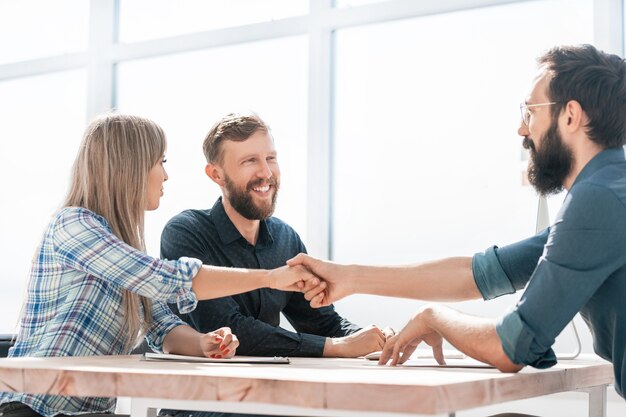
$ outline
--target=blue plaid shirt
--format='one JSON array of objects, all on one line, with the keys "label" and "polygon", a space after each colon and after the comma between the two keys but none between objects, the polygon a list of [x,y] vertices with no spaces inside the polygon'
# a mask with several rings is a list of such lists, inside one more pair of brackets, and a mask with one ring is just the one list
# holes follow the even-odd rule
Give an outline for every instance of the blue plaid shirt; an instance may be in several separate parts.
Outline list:
[{"label": "blue plaid shirt", "polygon": [[[166,303],[175,301],[182,310],[189,312],[197,305],[196,295],[191,291],[191,282],[202,264],[198,259],[182,258],[176,261],[166,261],[154,258],[128,245],[113,234],[107,220],[84,208],[69,207],[61,209],[50,223],[33,260],[17,340],[8,357],[87,356],[128,354],[124,347],[126,339],[121,333],[124,320],[122,313],[122,296],[124,288],[153,300],[153,323],[145,336],[153,350],[161,351],[164,338],[171,329],[185,323],[170,311]],[[69,397],[15,393],[0,393],[0,404],[15,401],[23,403],[42,415],[98,413],[115,411],[115,399],[94,397]]]}]

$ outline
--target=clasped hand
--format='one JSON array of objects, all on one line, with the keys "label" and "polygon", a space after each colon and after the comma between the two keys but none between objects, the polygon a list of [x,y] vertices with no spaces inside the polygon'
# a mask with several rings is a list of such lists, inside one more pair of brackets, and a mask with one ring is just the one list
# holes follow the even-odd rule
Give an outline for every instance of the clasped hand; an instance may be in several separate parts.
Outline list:
[{"label": "clasped hand", "polygon": [[303,292],[317,288],[318,292],[323,290],[326,286],[326,283],[319,279],[317,275],[316,275],[303,265],[294,265],[292,266],[286,266],[274,269],[270,271],[268,287],[274,289],[285,291]]},{"label": "clasped hand", "polygon": [[304,293],[305,299],[310,302],[311,307],[316,308],[327,306],[353,293],[349,283],[350,283],[346,266],[327,261],[323,261],[312,257],[303,253],[301,253],[286,262],[289,267],[297,267],[304,268],[312,275],[312,279],[304,281],[298,290]]},{"label": "clasped hand", "polygon": [[231,331],[230,327],[223,327],[202,335],[200,339],[201,349],[203,353],[206,357],[217,358],[230,358],[234,356],[239,345],[239,342],[237,338]]},{"label": "clasped hand", "polygon": [[268,286],[273,289],[288,291],[302,292],[306,300],[310,302],[311,307],[316,308],[327,306],[349,294],[344,290],[344,283],[339,283],[335,281],[341,274],[340,265],[314,258],[302,253],[295,257],[287,261],[287,266],[274,269],[270,271],[269,282]]}]

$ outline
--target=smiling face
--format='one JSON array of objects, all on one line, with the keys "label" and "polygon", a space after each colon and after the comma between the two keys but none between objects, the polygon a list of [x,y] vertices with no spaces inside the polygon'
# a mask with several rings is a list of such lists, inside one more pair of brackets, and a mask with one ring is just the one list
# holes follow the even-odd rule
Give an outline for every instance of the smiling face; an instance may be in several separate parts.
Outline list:
[{"label": "smiling face", "polygon": [[226,203],[233,207],[240,215],[249,220],[261,220],[270,217],[274,212],[280,181],[280,172],[273,140],[270,134],[264,130],[258,130],[247,139],[243,141],[237,141],[227,140],[222,143],[222,162],[217,168],[223,180],[221,184]]},{"label": "smiling face", "polygon": [[524,137],[523,147],[531,152],[528,169],[528,179],[540,195],[547,195],[557,193],[563,190],[565,179],[569,174],[573,165],[572,151],[564,143],[556,119],[552,117],[551,106],[552,102],[548,96],[548,87],[550,79],[550,74],[543,70],[535,80],[530,94],[527,98],[526,103],[529,112],[528,123],[522,121],[518,133]]},{"label": "smiling face", "polygon": [[163,183],[169,178],[163,164],[166,162],[165,157],[163,157],[155,164],[149,172],[148,175],[146,191],[147,195],[146,200],[147,205],[146,210],[154,210],[158,208],[160,204],[160,199],[163,195]]}]

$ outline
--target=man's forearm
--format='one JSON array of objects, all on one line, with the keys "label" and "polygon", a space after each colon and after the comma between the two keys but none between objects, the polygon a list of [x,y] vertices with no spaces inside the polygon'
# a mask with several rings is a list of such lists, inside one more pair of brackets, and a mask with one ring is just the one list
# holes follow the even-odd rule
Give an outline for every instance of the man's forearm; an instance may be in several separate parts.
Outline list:
[{"label": "man's forearm", "polygon": [[355,292],[369,294],[418,299],[433,301],[459,301],[482,298],[475,282],[472,271],[472,259],[468,257],[455,257],[414,265],[385,267],[381,266],[349,266],[349,275]]},{"label": "man's forearm", "polygon": [[523,367],[512,362],[505,353],[497,333],[494,319],[471,316],[443,306],[435,305],[426,308],[423,313],[425,324],[434,330],[457,349],[470,357],[494,366],[504,372],[516,372]]}]

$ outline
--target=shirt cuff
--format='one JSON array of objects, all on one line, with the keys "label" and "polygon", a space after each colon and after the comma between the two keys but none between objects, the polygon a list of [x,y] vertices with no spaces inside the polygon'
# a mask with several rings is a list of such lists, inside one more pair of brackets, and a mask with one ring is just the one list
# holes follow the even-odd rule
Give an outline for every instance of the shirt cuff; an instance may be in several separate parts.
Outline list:
[{"label": "shirt cuff", "polygon": [[515,289],[503,269],[495,252],[496,246],[492,246],[483,252],[475,254],[472,259],[472,270],[475,282],[484,300],[492,299],[502,295],[515,293]]},{"label": "shirt cuff", "polygon": [[324,346],[326,341],[326,337],[310,334],[304,333],[300,333],[301,338],[301,342],[296,356],[307,357],[322,357],[323,355]]},{"label": "shirt cuff", "polygon": [[173,313],[171,311],[167,305],[161,302],[155,302],[153,305],[153,324],[147,333],[145,337],[151,349],[158,352],[163,352],[163,343],[165,338],[173,328],[187,324]]},{"label": "shirt cuff", "polygon": [[191,289],[192,279],[195,277],[202,266],[202,262],[200,260],[193,258],[182,257],[176,261],[176,278],[182,282],[183,284],[174,295],[167,300],[168,303],[176,303],[180,313],[185,314],[191,312],[196,308],[198,301],[196,294]]},{"label": "shirt cuff", "polygon": [[544,349],[537,343],[535,335],[522,319],[517,311],[515,310],[502,317],[496,325],[496,331],[500,339],[504,351],[511,361],[516,364],[529,365],[541,369],[548,368],[555,365],[557,362],[554,352],[551,348]]}]

